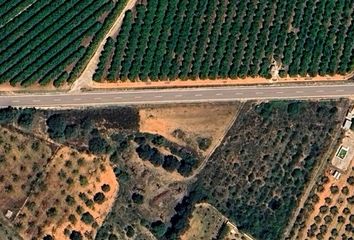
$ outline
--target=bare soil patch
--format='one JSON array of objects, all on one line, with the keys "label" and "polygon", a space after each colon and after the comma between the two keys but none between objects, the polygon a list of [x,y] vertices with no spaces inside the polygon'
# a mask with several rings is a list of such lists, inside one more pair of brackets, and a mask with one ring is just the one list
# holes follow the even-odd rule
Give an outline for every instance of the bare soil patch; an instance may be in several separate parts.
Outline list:
[{"label": "bare soil patch", "polygon": [[[236,103],[231,104],[188,104],[169,106],[165,106],[150,108],[143,108],[139,110],[140,120],[140,132],[147,132],[161,135],[169,140],[184,146],[189,146],[195,149],[199,149],[204,156],[214,149],[220,138],[224,136],[226,128],[236,113],[240,105]],[[200,144],[205,145],[200,149]]]}]

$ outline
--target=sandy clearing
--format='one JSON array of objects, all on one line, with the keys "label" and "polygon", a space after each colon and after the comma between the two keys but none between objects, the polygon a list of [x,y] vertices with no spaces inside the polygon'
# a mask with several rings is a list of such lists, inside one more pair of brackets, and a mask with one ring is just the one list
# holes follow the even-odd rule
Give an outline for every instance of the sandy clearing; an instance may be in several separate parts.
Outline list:
[{"label": "sandy clearing", "polygon": [[[161,135],[169,140],[184,146],[191,146],[198,150],[197,138],[200,137],[211,139],[211,144],[205,151],[201,151],[204,156],[208,155],[218,142],[218,139],[222,138],[228,125],[235,115],[239,106],[235,104],[183,104],[182,105],[168,106],[163,106],[151,108],[143,108],[139,110],[140,120],[140,132],[147,132]],[[177,136],[173,133],[177,130],[181,131],[185,135],[182,137]]]}]

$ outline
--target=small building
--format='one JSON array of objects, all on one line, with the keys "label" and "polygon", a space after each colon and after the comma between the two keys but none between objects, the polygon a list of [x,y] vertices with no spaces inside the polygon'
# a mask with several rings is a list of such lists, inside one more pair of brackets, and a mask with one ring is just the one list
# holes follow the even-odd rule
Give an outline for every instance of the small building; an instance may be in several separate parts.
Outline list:
[{"label": "small building", "polygon": [[344,124],[343,127],[344,130],[349,130],[351,127],[352,123],[351,119],[349,120],[350,119],[346,119]]},{"label": "small building", "polygon": [[7,214],[6,212],[5,217],[9,219],[13,216],[13,212],[9,210],[7,210]]},{"label": "small building", "polygon": [[341,174],[340,172],[339,174],[339,172],[335,170],[332,174],[333,177],[338,180],[340,178]]}]

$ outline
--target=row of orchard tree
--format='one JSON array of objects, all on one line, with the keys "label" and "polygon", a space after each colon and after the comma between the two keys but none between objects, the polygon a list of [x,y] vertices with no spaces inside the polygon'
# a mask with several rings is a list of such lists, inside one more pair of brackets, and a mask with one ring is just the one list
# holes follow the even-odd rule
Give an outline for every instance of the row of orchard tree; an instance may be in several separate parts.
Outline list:
[{"label": "row of orchard tree", "polygon": [[[0,83],[9,82],[13,85],[19,84],[27,86],[37,82],[44,86],[53,81],[57,87],[67,81],[73,81],[80,75],[105,35],[125,5],[126,1],[120,1],[117,3],[112,0],[95,1],[63,0],[55,1],[39,0],[37,1],[13,1],[9,4],[0,4],[0,16],[4,17],[0,22]],[[9,20],[7,16],[12,16]]]},{"label": "row of orchard tree", "polygon": [[329,0],[313,2],[309,0],[237,1],[215,0],[178,0],[164,1],[152,0],[144,4],[137,5],[134,11],[127,11],[118,36],[116,40],[110,39],[107,43],[101,57],[97,72],[94,76],[95,81],[107,80],[111,81],[122,80],[164,80],[206,78],[214,79],[220,77],[242,78],[248,76],[270,77],[271,67],[274,61],[282,63],[281,76],[293,76],[322,75],[339,73],[344,74],[353,69],[354,30],[353,17],[353,2],[349,0]]}]

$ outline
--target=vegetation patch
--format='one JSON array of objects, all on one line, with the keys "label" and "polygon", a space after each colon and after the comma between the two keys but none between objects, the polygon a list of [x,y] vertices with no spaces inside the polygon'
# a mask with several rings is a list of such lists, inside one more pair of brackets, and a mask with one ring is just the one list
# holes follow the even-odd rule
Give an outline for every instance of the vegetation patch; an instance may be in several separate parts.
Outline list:
[{"label": "vegetation patch", "polygon": [[190,194],[175,208],[177,213],[171,220],[171,226],[167,232],[166,239],[173,238],[186,228],[186,218],[190,213],[190,205],[202,200],[210,203],[214,206],[239,227],[241,231],[248,232],[257,238],[268,239],[279,239],[302,191],[313,170],[321,159],[333,136],[339,129],[346,110],[347,102],[324,101],[320,102],[297,102],[301,110],[297,116],[288,111],[288,106],[294,102],[280,101],[257,104],[249,103],[230,130],[205,167],[199,174]]}]

